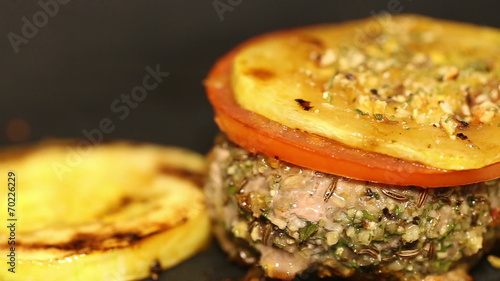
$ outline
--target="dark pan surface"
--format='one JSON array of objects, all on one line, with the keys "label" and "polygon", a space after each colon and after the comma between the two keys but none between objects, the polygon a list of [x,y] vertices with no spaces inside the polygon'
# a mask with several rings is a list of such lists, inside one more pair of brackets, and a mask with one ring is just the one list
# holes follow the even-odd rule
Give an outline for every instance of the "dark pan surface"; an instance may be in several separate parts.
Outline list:
[{"label": "dark pan surface", "polygon": [[[0,146],[39,140],[52,137],[65,138],[126,139],[181,146],[205,153],[209,150],[217,129],[212,119],[213,113],[205,97],[202,81],[215,60],[237,44],[253,36],[274,30],[319,23],[336,22],[365,17],[384,11],[422,14],[442,18],[500,27],[499,6],[498,1],[418,1],[406,0],[302,1],[296,0],[278,1],[256,0],[152,0],[134,1],[60,0],[57,10],[52,6],[50,16],[33,19],[36,14],[44,10],[37,1],[15,1],[1,0],[0,5],[0,33],[3,37],[0,44]],[[210,281],[241,277],[245,270],[230,263],[214,242],[206,251],[163,274],[160,280]],[[168,73],[158,85],[147,92],[141,101],[132,106],[124,103],[121,94],[129,95],[136,86],[141,85],[148,66]],[[477,280],[500,280],[500,270],[492,269],[484,260],[472,271]],[[37,21],[36,31],[27,31],[28,37],[11,42],[14,35],[21,36],[26,21]],[[102,130],[99,124],[107,117],[112,123],[111,129]]]}]

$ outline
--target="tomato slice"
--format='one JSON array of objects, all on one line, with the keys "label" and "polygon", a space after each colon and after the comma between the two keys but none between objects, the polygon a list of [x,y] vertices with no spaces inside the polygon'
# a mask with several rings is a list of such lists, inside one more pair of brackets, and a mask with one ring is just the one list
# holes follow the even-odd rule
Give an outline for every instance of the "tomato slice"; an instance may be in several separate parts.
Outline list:
[{"label": "tomato slice", "polygon": [[446,170],[434,168],[420,163],[407,161],[387,155],[362,150],[350,147],[336,141],[295,129],[286,127],[265,117],[242,108],[235,100],[230,79],[232,68],[232,62],[237,52],[247,44],[253,44],[259,37],[242,45],[218,60],[205,81],[208,97],[215,111],[215,120],[221,130],[227,135],[230,140],[253,153],[262,153],[303,167],[328,173],[356,179],[405,186],[438,187],[462,185],[494,179],[500,177],[500,162],[479,169],[467,170]]}]

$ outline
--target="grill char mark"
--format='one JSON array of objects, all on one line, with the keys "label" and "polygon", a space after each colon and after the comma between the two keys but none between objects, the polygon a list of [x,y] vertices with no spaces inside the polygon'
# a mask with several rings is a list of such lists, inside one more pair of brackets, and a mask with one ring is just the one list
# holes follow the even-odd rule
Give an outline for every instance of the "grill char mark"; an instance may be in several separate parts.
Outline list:
[{"label": "grill char mark", "polygon": [[[148,228],[153,228],[158,230],[149,233],[145,233],[140,229],[125,232],[109,233],[76,233],[66,242],[55,244],[33,243],[23,243],[23,241],[18,239],[16,242],[17,246],[26,249],[56,249],[66,251],[73,251],[79,253],[87,253],[99,251],[105,251],[113,249],[124,248],[136,244],[149,237],[182,225],[188,221],[187,218],[183,218],[176,224],[170,225],[165,223],[156,225],[155,228],[148,224]],[[186,169],[168,166],[162,164],[158,169],[160,173],[175,177],[192,182],[197,186],[201,188],[204,179],[204,175],[200,173]],[[105,212],[103,215],[107,215],[115,213],[133,203],[144,199],[125,196],[120,201],[119,205]]]},{"label": "grill char mark", "polygon": [[169,166],[165,165],[160,165],[158,170],[162,174],[175,177],[189,181],[193,183],[197,186],[201,188],[203,185],[205,177],[205,175],[201,173],[186,169],[182,168]]},{"label": "grill char mark", "polygon": [[188,219],[183,217],[177,224],[172,225],[162,224],[158,224],[158,230],[148,233],[141,233],[141,230],[127,232],[109,233],[104,234],[100,233],[75,233],[72,238],[65,242],[56,244],[51,244],[35,243],[31,244],[20,241],[16,241],[17,246],[26,249],[31,249],[35,250],[44,249],[55,249],[75,252],[81,254],[87,254],[92,252],[105,251],[116,249],[125,248],[141,242],[142,241],[150,237],[187,223]]}]

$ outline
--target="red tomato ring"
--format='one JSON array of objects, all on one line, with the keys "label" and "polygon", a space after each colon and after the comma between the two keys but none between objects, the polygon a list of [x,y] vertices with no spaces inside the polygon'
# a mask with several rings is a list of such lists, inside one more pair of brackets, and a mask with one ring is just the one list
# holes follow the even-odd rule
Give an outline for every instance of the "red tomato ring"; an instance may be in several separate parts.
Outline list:
[{"label": "red tomato ring", "polygon": [[265,35],[245,43],[218,60],[210,72],[205,82],[208,98],[215,110],[215,120],[221,130],[227,135],[230,140],[253,153],[262,153],[299,166],[331,174],[362,180],[405,186],[417,186],[433,188],[439,187],[463,185],[495,179],[500,176],[500,162],[479,169],[465,170],[445,170],[432,167],[416,162],[411,162],[383,154],[361,150],[347,146],[339,142],[306,132],[286,127],[261,115],[242,108],[235,100],[230,79],[233,60],[239,49],[269,36]]}]

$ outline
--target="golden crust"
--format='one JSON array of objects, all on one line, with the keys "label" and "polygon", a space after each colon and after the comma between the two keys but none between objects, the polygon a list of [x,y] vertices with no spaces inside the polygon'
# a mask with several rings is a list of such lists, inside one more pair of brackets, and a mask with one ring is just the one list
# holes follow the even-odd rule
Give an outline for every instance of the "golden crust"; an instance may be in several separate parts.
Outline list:
[{"label": "golden crust", "polygon": [[377,18],[339,24],[308,27],[268,35],[241,50],[234,60],[232,81],[235,98],[241,106],[287,126],[323,136],[357,148],[385,154],[406,160],[420,162],[433,167],[450,170],[464,170],[481,168],[500,161],[500,88],[500,31],[491,28],[444,21],[411,15]]},{"label": "golden crust", "polygon": [[[202,249],[209,242],[210,225],[201,188],[201,180],[205,173],[205,161],[202,156],[184,149],[164,147],[141,143],[119,142],[93,146],[84,146],[75,141],[55,141],[24,148],[4,149],[0,153],[0,172],[5,175],[13,171],[16,181],[14,217],[18,219],[15,230],[16,275],[6,270],[0,272],[0,279],[19,280],[41,280],[49,276],[54,280],[134,280],[147,277],[157,271],[173,266]],[[0,239],[6,241],[11,235],[10,230],[4,227],[0,231]],[[1,194],[3,206],[7,206],[7,188]],[[9,252],[10,245],[3,243],[0,247],[3,252]],[[7,212],[2,212],[0,218],[7,222]],[[5,265],[9,258],[4,255],[0,260]]]}]

